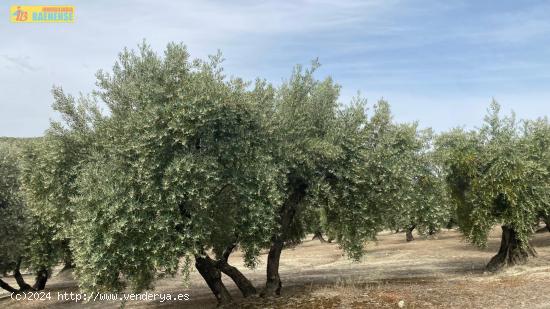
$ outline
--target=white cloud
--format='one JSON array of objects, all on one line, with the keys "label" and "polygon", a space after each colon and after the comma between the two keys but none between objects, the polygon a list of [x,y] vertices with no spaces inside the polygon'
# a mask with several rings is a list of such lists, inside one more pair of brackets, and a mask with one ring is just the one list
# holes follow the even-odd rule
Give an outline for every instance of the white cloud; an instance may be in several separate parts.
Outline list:
[{"label": "white cloud", "polygon": [[6,68],[18,71],[35,71],[39,69],[39,68],[31,64],[30,57],[28,56],[12,56],[4,54],[3,53],[2,57],[5,61],[7,65],[5,66]]}]

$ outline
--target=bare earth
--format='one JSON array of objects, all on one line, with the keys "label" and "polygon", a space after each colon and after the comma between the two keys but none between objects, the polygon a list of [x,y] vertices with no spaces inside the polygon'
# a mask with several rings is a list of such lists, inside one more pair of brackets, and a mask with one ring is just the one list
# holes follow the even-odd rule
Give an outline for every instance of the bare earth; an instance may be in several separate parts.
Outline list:
[{"label": "bare earth", "polygon": [[[230,308],[400,308],[442,308],[550,308],[550,233],[535,234],[532,242],[538,253],[538,257],[527,264],[494,274],[484,272],[484,266],[497,251],[500,240],[500,228],[494,228],[487,249],[479,249],[463,241],[457,231],[445,230],[434,239],[423,239],[419,237],[411,243],[406,243],[404,234],[380,233],[378,241],[367,245],[367,255],[362,261],[354,263],[343,256],[337,245],[308,240],[296,248],[283,251],[280,271],[283,282],[282,297],[269,299],[254,298],[242,300],[236,287],[228,277],[223,278],[236,302]],[[215,308],[215,301],[208,288],[197,272],[192,272],[189,288],[184,288],[182,276],[158,280],[154,293],[188,293],[191,300],[166,302],[152,301],[128,301],[124,306],[134,308]],[[12,301],[7,294],[0,294],[0,308],[121,308],[121,302],[91,302],[57,301],[57,292],[78,292],[75,283],[66,272],[52,278],[48,283],[46,292],[51,292],[52,301]],[[243,268],[239,251],[231,257],[230,263],[238,267],[260,289],[265,279],[265,253],[258,269],[250,270]]]}]

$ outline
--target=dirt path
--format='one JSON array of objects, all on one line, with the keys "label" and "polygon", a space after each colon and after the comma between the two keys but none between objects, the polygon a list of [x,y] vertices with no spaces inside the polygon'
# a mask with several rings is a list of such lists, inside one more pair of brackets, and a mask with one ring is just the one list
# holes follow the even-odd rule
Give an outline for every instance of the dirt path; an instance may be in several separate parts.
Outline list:
[{"label": "dirt path", "polygon": [[[399,308],[399,303],[404,308],[550,308],[550,233],[536,234],[532,241],[540,257],[524,265],[496,274],[485,273],[483,267],[498,249],[500,239],[499,229],[495,229],[491,235],[488,248],[481,250],[462,241],[459,233],[453,230],[444,231],[434,239],[423,239],[419,237],[411,243],[404,242],[405,234],[380,233],[378,242],[368,244],[366,257],[356,264],[344,257],[336,244],[323,244],[318,241],[306,241],[297,248],[284,250],[281,260],[281,272],[283,283],[283,297],[267,300],[256,298],[244,300],[240,297],[237,289],[228,278],[223,278],[235,299],[233,307],[250,308]],[[215,302],[206,285],[197,273],[193,271],[189,288],[184,288],[181,276],[159,280],[154,293],[169,293],[175,296],[179,293],[189,293],[190,301],[178,302],[129,301],[125,306],[133,308],[215,308]],[[0,308],[119,308],[120,302],[91,302],[86,304],[57,300],[57,292],[77,291],[74,281],[67,274],[53,277],[47,287],[55,301],[14,301],[7,299],[0,300]],[[257,287],[261,287],[265,279],[265,254],[261,258],[260,268],[253,270],[245,269],[238,253],[231,257],[230,262],[241,269]]]}]

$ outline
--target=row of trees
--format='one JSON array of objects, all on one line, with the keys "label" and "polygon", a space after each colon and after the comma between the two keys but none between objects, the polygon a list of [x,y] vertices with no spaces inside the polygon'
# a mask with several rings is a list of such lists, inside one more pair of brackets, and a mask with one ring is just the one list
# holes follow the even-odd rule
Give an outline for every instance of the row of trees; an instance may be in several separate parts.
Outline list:
[{"label": "row of trees", "polygon": [[[1,243],[2,271],[17,274],[22,267],[36,271],[41,283],[32,287],[21,284],[19,290],[43,288],[52,267],[60,262],[73,269],[83,292],[151,289],[157,276],[189,271],[193,262],[221,305],[232,300],[222,281],[221,272],[231,277],[245,297],[257,293],[256,288],[238,269],[227,262],[237,246],[243,253],[247,267],[256,267],[261,250],[268,250],[266,283],[261,292],[263,296],[280,295],[279,261],[283,248],[299,243],[308,232],[322,232],[336,240],[349,257],[356,260],[364,255],[364,244],[385,228],[433,234],[455,217],[463,233],[475,244],[484,246],[489,230],[497,223],[504,224],[501,252],[488,264],[491,270],[522,261],[534,252],[527,242],[537,217],[548,214],[550,129],[547,120],[527,121],[520,127],[513,118],[499,118],[496,102],[481,129],[473,131],[456,130],[436,136],[431,130],[419,130],[418,125],[393,122],[388,102],[380,101],[369,112],[365,101],[359,98],[344,106],[338,103],[340,87],[330,79],[315,79],[316,61],[308,70],[297,66],[288,80],[276,88],[262,79],[251,83],[224,75],[219,54],[204,60],[191,60],[184,46],[170,43],[161,58],[144,43],[137,52],[124,50],[110,73],[97,73],[97,94],[75,98],[54,87],[54,106],[64,121],[53,122],[43,138],[32,143],[19,154],[2,153],[2,179],[0,206],[3,235],[13,235]],[[98,100],[109,109],[102,114]],[[17,291],[3,282],[2,287]]]}]

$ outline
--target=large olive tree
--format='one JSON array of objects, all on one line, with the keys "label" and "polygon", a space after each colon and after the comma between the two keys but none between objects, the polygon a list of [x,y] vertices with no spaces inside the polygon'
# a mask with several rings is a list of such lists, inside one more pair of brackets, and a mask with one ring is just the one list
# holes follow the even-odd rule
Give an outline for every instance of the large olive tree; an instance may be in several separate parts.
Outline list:
[{"label": "large olive tree", "polygon": [[[75,257],[77,277],[83,290],[119,290],[128,282],[133,290],[139,290],[151,287],[159,272],[174,274],[184,256],[194,258],[196,267],[220,303],[226,303],[232,300],[221,279],[221,271],[231,277],[245,296],[255,293],[255,287],[235,268],[228,264],[229,253],[237,246],[242,249],[248,267],[256,265],[260,249],[268,245],[275,222],[275,211],[280,203],[282,177],[269,152],[269,139],[262,123],[269,108],[263,107],[263,98],[271,96],[272,88],[259,80],[253,88],[239,79],[228,79],[223,75],[220,56],[212,56],[208,61],[190,60],[184,45],[169,44],[162,58],[144,44],[137,52],[125,50],[120,56],[111,73],[100,72],[98,76],[99,96],[108,108],[108,116],[95,130],[97,144],[76,182],[78,194],[74,199],[76,215],[71,246]],[[183,270],[187,272],[189,263],[184,263]]]},{"label": "large olive tree", "polygon": [[528,241],[533,229],[533,224],[541,211],[547,211],[550,196],[548,163],[547,159],[548,145],[547,135],[542,134],[541,126],[533,123],[522,128],[513,116],[503,117],[499,114],[500,106],[494,101],[480,130],[466,132],[458,128],[439,137],[438,148],[446,154],[447,183],[457,207],[458,224],[467,239],[480,246],[486,245],[488,234],[496,223],[502,224],[501,245],[498,254],[491,259],[487,266],[490,271],[524,262],[531,256],[537,255],[534,249]]},{"label": "large olive tree", "polygon": [[373,115],[367,116],[366,102],[359,98],[346,107],[338,104],[339,87],[329,78],[321,81],[314,78],[315,64],[312,69],[303,71],[299,66],[289,80],[280,87],[274,103],[275,116],[272,121],[276,161],[281,164],[286,175],[286,199],[279,210],[278,225],[279,231],[273,235],[268,258],[266,287],[263,295],[280,294],[281,282],[278,270],[280,256],[284,246],[299,241],[309,226],[320,227],[332,238],[336,239],[351,259],[359,259],[364,253],[364,242],[374,238],[376,234],[387,222],[388,215],[392,215],[413,201],[412,192],[414,174],[411,166],[417,153],[422,149],[422,144],[416,137],[416,125],[398,125],[392,121],[388,103],[382,100],[375,105]]}]

